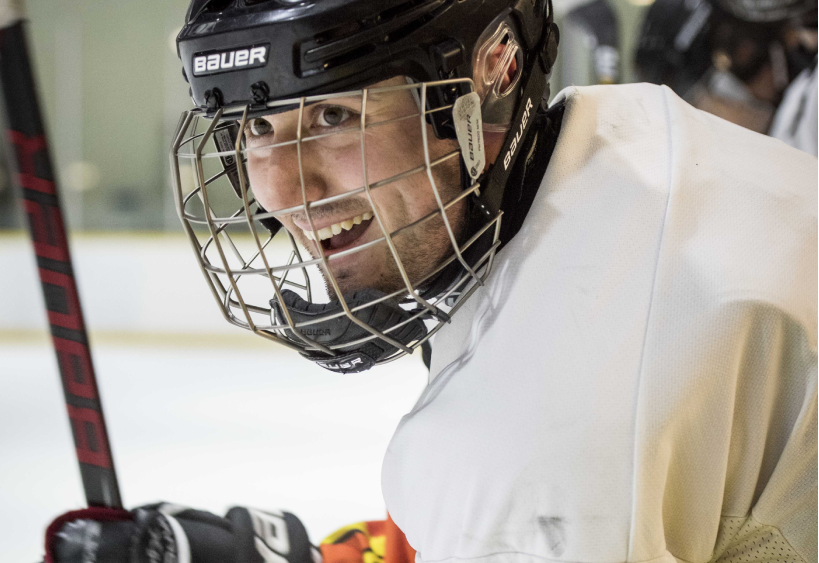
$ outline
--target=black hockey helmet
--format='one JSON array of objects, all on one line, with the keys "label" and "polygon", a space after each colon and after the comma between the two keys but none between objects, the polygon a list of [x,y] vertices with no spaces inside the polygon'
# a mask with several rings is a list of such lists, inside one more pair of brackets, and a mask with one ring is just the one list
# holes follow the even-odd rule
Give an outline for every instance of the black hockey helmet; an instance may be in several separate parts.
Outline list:
[{"label": "black hockey helmet", "polygon": [[[749,103],[758,105],[745,85],[753,80],[765,65],[771,65],[780,91],[809,63],[813,55],[800,58],[798,51],[790,48],[784,38],[791,23],[788,16],[797,16],[805,13],[805,3],[786,0],[761,3],[726,0],[656,0],[646,13],[635,55],[635,65],[639,79],[658,84],[667,84],[678,94],[692,103],[707,90],[738,103]],[[743,12],[755,6],[761,11],[755,15]],[[729,72],[734,76],[729,79],[724,76]]]},{"label": "black hockey helmet", "polygon": [[681,96],[685,96],[687,92],[706,72],[711,66],[711,55],[708,37],[714,7],[706,0],[656,0],[647,11],[642,26],[635,55],[635,64],[637,73],[640,80],[657,84],[667,84]]},{"label": "black hockey helmet", "polygon": [[[456,77],[472,79],[472,53],[482,33],[494,20],[509,16],[515,23],[524,51],[540,58],[550,67],[556,52],[547,53],[542,40],[552,18],[545,0],[192,0],[185,23],[177,39],[178,52],[194,104],[211,112],[218,108],[237,111],[249,104],[252,112],[269,113],[268,101],[356,89],[395,76],[406,76],[419,83]],[[445,100],[430,99],[432,105],[443,105]]]}]

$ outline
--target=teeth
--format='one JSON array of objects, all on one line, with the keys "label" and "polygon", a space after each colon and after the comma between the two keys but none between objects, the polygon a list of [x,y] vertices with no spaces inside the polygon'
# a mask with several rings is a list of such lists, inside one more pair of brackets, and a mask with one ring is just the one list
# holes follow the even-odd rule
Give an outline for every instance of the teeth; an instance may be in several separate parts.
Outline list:
[{"label": "teeth", "polygon": [[[318,240],[325,240],[339,234],[344,230],[349,230],[353,228],[353,226],[358,225],[373,218],[372,212],[367,212],[351,219],[340,222],[318,230]],[[309,240],[315,241],[316,239],[311,230],[303,230],[305,237]]]}]

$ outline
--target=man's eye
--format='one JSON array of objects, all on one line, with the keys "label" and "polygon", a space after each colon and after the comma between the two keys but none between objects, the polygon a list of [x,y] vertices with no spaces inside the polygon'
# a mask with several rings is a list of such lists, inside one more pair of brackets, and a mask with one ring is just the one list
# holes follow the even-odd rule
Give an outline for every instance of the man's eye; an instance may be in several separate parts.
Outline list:
[{"label": "man's eye", "polygon": [[325,106],[319,111],[317,121],[318,125],[322,127],[335,127],[340,125],[349,119],[353,116],[353,112],[345,107],[339,106]]},{"label": "man's eye", "polygon": [[269,121],[262,118],[253,118],[249,123],[247,127],[250,132],[252,136],[263,136],[268,134],[272,132],[273,128]]}]

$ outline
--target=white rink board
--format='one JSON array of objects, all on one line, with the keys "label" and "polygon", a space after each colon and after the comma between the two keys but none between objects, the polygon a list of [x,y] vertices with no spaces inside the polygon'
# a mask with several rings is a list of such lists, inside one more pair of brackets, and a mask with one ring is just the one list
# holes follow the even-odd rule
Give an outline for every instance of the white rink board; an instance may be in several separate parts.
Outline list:
[{"label": "white rink board", "polygon": [[[240,334],[242,330],[227,323],[223,318],[202,275],[189,241],[181,235],[107,234],[71,235],[70,242],[74,269],[86,322],[92,332],[108,330],[138,332]],[[37,277],[33,248],[26,235],[0,235],[0,311],[0,330],[46,330],[46,319],[41,291]]]}]

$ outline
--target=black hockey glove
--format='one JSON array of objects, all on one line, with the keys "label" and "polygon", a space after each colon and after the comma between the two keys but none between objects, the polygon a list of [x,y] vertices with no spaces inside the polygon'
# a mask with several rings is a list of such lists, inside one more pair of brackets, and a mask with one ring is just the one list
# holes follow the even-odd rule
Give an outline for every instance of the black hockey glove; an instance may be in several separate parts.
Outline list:
[{"label": "black hockey glove", "polygon": [[57,518],[47,529],[45,563],[322,563],[319,551],[311,545],[305,528],[298,518],[288,512],[264,512],[250,508],[232,507],[223,518],[210,513],[167,503],[139,507],[132,511],[98,508],[90,508],[67,513]]}]

